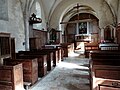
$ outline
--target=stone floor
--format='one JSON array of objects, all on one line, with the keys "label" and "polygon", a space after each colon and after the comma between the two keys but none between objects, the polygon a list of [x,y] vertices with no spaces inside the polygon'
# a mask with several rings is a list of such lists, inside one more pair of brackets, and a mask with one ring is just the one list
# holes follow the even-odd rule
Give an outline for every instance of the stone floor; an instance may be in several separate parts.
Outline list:
[{"label": "stone floor", "polygon": [[52,71],[51,69],[51,72],[38,81],[36,84],[31,87],[30,86],[30,90],[90,90],[89,83],[89,59],[87,59],[83,57],[67,57],[69,58],[64,58],[64,61],[63,61],[56,66]]}]

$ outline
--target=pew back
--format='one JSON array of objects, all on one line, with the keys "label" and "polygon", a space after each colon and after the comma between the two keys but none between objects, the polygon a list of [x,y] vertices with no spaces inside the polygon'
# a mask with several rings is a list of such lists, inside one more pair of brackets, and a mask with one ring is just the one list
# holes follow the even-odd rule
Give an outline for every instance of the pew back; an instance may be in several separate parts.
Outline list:
[{"label": "pew back", "polygon": [[29,58],[31,57],[24,59],[18,59],[12,60],[14,59],[4,59],[4,64],[6,65],[15,64],[22,63],[23,65],[23,81],[25,82],[29,82],[33,85],[36,81],[37,83],[38,77],[38,63],[36,58]]},{"label": "pew back", "polygon": [[[120,80],[120,51],[116,50],[112,51],[105,51],[107,50],[103,51],[105,50],[99,51],[101,50],[97,50],[90,53],[90,59],[91,57],[90,62],[91,78],[91,90],[97,90],[95,87],[96,85],[99,86],[97,85],[102,83],[98,82],[103,79],[109,79],[116,80]],[[97,78],[102,78],[98,81],[97,82]]]},{"label": "pew back", "polygon": [[10,65],[6,65],[0,66],[0,90],[24,90],[23,85],[23,71],[22,64],[8,64]]}]

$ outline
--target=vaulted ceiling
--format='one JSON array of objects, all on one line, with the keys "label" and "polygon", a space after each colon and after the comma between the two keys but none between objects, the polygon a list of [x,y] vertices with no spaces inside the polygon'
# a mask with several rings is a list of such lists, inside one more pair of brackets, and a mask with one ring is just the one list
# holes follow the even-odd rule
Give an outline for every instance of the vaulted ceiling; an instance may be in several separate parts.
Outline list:
[{"label": "vaulted ceiling", "polygon": [[[68,4],[67,3],[72,1],[70,0],[41,0],[45,10],[45,12],[48,16],[49,17],[54,11],[56,7],[57,9],[57,6],[61,4],[62,5],[64,5],[60,3],[64,3]],[[120,1],[118,0],[98,0],[99,3],[99,1],[106,2],[109,6],[109,7],[111,10],[111,12],[112,10],[115,14],[117,11],[118,6],[117,8],[118,5],[116,5],[120,3],[117,3]],[[76,4],[76,1],[79,3],[81,2],[79,1],[89,2],[93,2],[93,6],[97,4],[94,4],[94,0],[89,1],[83,0],[75,0],[74,1]],[[88,6],[83,6],[85,7],[81,9],[86,9],[84,8],[89,9],[90,9],[90,7]],[[72,7],[72,5],[67,7],[70,7],[67,9],[69,9],[74,6],[75,6],[75,5],[74,3]],[[65,6],[60,6],[63,7]],[[91,9],[92,9],[93,8],[91,8]],[[114,9],[115,10],[113,10],[113,9]],[[67,11],[67,13],[68,13],[68,12]]]},{"label": "vaulted ceiling", "polygon": [[[44,9],[45,16],[47,20],[45,20],[51,23],[51,24],[52,27],[57,27],[60,21],[69,21],[70,19],[71,18],[76,15],[77,10],[72,8],[77,5],[77,2],[80,6],[79,10],[80,12],[78,13],[89,13],[97,17],[102,20],[106,20],[102,22],[101,23],[105,22],[103,23],[109,23],[113,22],[113,24],[116,24],[118,18],[116,17],[118,16],[119,2],[120,0],[41,0],[42,4],[42,5]],[[56,23],[58,24],[55,26],[52,26],[53,25],[57,24]],[[109,17],[106,16],[110,15],[109,16]]]}]

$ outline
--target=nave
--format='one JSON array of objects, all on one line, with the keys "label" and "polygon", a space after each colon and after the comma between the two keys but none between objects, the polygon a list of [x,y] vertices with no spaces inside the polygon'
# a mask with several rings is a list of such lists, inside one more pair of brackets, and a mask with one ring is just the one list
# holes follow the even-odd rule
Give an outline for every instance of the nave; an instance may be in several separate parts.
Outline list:
[{"label": "nave", "polygon": [[89,59],[82,57],[66,57],[68,58],[64,58],[64,60],[57,65],[54,69],[49,72],[49,74],[48,74],[38,81],[36,84],[29,88],[31,90],[90,90],[89,71]]}]

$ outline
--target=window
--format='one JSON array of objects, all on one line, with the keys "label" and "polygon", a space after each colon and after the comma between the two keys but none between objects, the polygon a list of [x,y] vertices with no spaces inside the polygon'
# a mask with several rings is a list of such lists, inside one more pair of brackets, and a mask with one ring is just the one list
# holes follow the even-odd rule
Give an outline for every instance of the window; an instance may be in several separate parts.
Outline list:
[{"label": "window", "polygon": [[[41,7],[38,1],[37,3],[36,1],[35,12],[36,10],[35,14],[36,12],[36,17],[41,18]],[[35,29],[42,30],[42,23],[37,23],[39,24],[33,24],[33,28]]]}]

